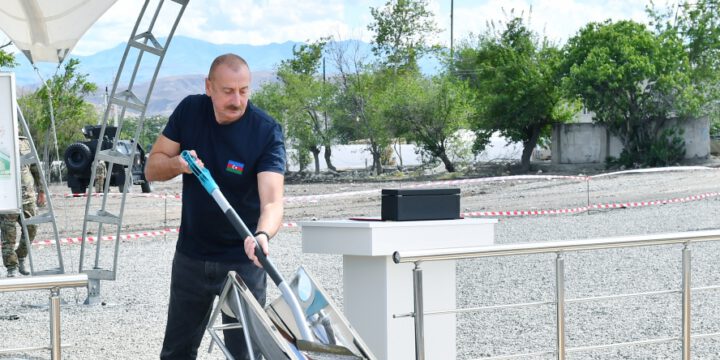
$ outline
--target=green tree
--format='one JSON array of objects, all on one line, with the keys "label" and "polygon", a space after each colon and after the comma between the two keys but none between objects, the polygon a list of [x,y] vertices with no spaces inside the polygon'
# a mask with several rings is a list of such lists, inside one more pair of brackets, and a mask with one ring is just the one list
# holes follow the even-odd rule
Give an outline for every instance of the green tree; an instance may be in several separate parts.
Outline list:
[{"label": "green tree", "polygon": [[430,78],[426,78],[418,74],[409,74],[402,77],[393,88],[395,93],[390,97],[394,100],[389,114],[408,140],[415,143],[424,151],[432,156],[441,160],[448,172],[455,172],[456,168],[449,155],[449,145],[455,142],[459,130],[468,128],[476,113],[475,95],[466,82],[455,79],[443,74]]},{"label": "green tree", "polygon": [[386,116],[390,102],[388,95],[387,77],[384,71],[380,71],[369,66],[356,47],[352,49],[338,42],[333,42],[330,50],[330,54],[338,73],[336,81],[337,91],[331,111],[331,115],[335,123],[342,124],[343,128],[355,127],[354,135],[360,139],[367,141],[369,151],[373,158],[373,167],[377,175],[382,174],[382,163],[381,158],[385,149],[391,144],[391,138],[388,121]]},{"label": "green tree", "polygon": [[[71,58],[64,66],[64,71],[47,80],[46,85],[33,92],[20,98],[18,102],[31,130],[32,135],[37,147],[50,156],[45,161],[56,160],[53,153],[48,151],[53,143],[51,131],[51,123],[49,105],[49,101],[51,97],[56,122],[57,140],[58,149],[64,149],[73,142],[83,139],[81,130],[84,125],[98,123],[98,113],[93,105],[85,101],[84,97],[96,91],[97,86],[93,83],[87,81],[87,74],[80,74],[76,71],[80,61]],[[47,93],[49,88],[51,96]]]},{"label": "green tree", "polygon": [[293,48],[293,58],[282,61],[278,70],[278,77],[283,85],[283,90],[285,98],[283,102],[286,108],[284,115],[287,121],[287,130],[289,135],[298,141],[298,146],[311,152],[315,163],[315,173],[320,173],[320,162],[319,157],[320,151],[324,147],[324,158],[329,169],[336,170],[331,161],[331,150],[334,140],[334,132],[329,118],[327,114],[333,94],[333,87],[318,73],[322,64],[324,49],[328,39],[322,39],[311,44],[305,44]]},{"label": "green tree", "polygon": [[570,93],[579,97],[587,109],[595,113],[594,121],[604,125],[623,142],[624,148],[620,162],[627,166],[643,164],[652,166],[670,164],[683,159],[685,147],[679,139],[677,130],[666,128],[671,118],[684,119],[697,110],[698,98],[692,87],[688,69],[688,59],[683,50],[681,42],[672,37],[656,36],[643,25],[631,21],[607,22],[601,23],[590,23],[580,30],[566,45],[566,55],[567,87]]},{"label": "green tree", "polygon": [[[168,117],[163,115],[154,115],[145,118],[143,122],[143,130],[137,143],[142,146],[148,154],[152,146],[164,128],[168,121]],[[121,138],[129,139],[134,137],[137,127],[139,118],[135,117],[126,117],[123,121],[122,134]]]},{"label": "green tree", "polygon": [[295,151],[288,151],[288,158],[299,165],[299,171],[303,172],[307,168],[311,161],[310,148],[307,144],[307,139],[311,137],[307,132],[301,132],[307,129],[298,125],[298,117],[303,117],[302,109],[298,109],[299,104],[288,94],[285,83],[281,82],[268,82],[262,85],[260,89],[252,94],[252,101],[271,115],[282,124],[286,147]]},{"label": "green tree", "polygon": [[653,21],[657,34],[665,38],[678,39],[681,43],[690,63],[690,76],[693,86],[696,90],[697,97],[702,115],[709,114],[715,123],[720,123],[720,119],[717,114],[720,113],[720,88],[716,85],[720,79],[720,0],[699,0],[691,3],[686,1],[664,9],[652,6],[648,7],[647,11]]},{"label": "green tree", "polygon": [[691,2],[682,2],[670,8],[662,9],[655,8],[654,4],[646,10],[651,17],[657,33],[667,37],[677,37],[681,40],[683,48],[690,62],[692,78],[695,84],[706,84],[715,83],[720,75],[720,0],[700,0]]},{"label": "green tree", "polygon": [[11,44],[11,42],[8,42],[0,47],[0,68],[6,67],[11,68],[17,65],[15,61],[14,55],[3,50],[3,49]]},{"label": "green tree", "polygon": [[433,48],[427,45],[428,39],[439,31],[433,19],[433,13],[428,10],[427,0],[388,0],[382,8],[370,8],[373,21],[367,28],[375,34],[372,44],[372,48],[375,55],[382,59],[382,64],[386,67],[393,70],[418,71],[418,59],[429,52],[433,51]]},{"label": "green tree", "polygon": [[287,151],[286,156],[298,163],[302,172],[310,162],[309,154],[307,148],[301,148],[294,139],[289,137],[287,132],[288,122],[287,118],[289,113],[288,108],[285,104],[287,97],[284,92],[284,87],[282,83],[276,82],[266,82],[261,86],[259,90],[252,93],[251,100],[257,105],[281,123],[285,142],[286,148],[296,150],[296,152]]},{"label": "green tree", "polygon": [[521,17],[515,17],[505,23],[492,24],[485,33],[477,37],[475,45],[468,41],[462,44],[455,53],[452,67],[457,76],[468,81],[470,85],[476,92],[479,100],[478,111],[478,121],[473,124],[473,129],[477,134],[476,152],[483,149],[489,134],[496,131],[509,140],[522,143],[521,171],[529,171],[531,155],[541,136],[548,134],[552,124],[568,121],[577,108],[563,99],[560,70],[561,54],[559,49],[545,39],[540,41],[537,35],[529,29]]},{"label": "green tree", "polygon": [[364,86],[370,86],[372,93],[368,94],[366,100],[372,100],[372,110],[368,101],[363,104],[365,116],[356,117],[367,135],[367,131],[381,131],[372,138],[386,144],[383,148],[374,149],[378,142],[370,146],[376,172],[380,172],[383,163],[388,161],[392,153],[391,143],[395,141],[399,143],[403,130],[388,110],[397,105],[397,98],[392,97],[395,84],[406,74],[419,73],[418,60],[423,56],[436,50],[436,47],[428,45],[428,40],[437,33],[438,29],[433,19],[433,13],[429,11],[427,0],[388,0],[383,7],[370,8],[373,21],[367,28],[373,32],[372,51],[378,60],[372,68],[366,70],[374,73],[366,80],[372,80]]}]

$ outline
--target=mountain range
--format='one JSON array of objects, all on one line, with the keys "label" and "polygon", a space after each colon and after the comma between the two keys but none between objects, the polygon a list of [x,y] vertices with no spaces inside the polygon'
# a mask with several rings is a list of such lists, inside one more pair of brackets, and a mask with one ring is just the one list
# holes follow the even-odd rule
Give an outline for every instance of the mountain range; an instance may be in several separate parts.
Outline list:
[{"label": "mountain range", "polygon": [[[293,46],[300,44],[293,42],[277,43],[257,46],[240,44],[215,44],[202,40],[181,36],[175,36],[172,40],[158,75],[159,78],[190,75],[205,75],[210,64],[217,55],[230,52],[243,56],[248,62],[253,71],[271,71],[284,59],[291,57]],[[88,79],[100,86],[111,86],[126,47],[126,43],[120,43],[114,47],[88,56],[72,56],[80,61],[79,69],[81,73],[88,74]],[[16,73],[16,83],[21,86],[31,86],[39,83],[38,76],[25,58],[17,60],[21,65],[13,69]],[[154,55],[145,54],[137,78],[142,83],[152,78],[152,73],[155,69]],[[47,78],[54,74],[56,69],[56,64],[39,63],[38,67],[43,77]],[[134,65],[135,56],[131,49],[125,68]],[[158,39],[162,44],[166,39]]]},{"label": "mountain range", "polygon": [[[147,116],[156,115],[169,115],[182,98],[189,94],[204,93],[204,79],[210,64],[217,55],[231,52],[243,56],[250,64],[253,75],[253,88],[257,89],[262,83],[274,80],[274,68],[283,60],[292,57],[292,47],[300,43],[289,42],[259,46],[236,44],[215,44],[205,41],[176,35],[172,40],[159,72],[146,114]],[[71,56],[79,60],[78,73],[87,75],[87,80],[97,84],[99,91],[86,99],[102,108],[105,92],[111,89],[126,47],[126,43],[121,43],[114,47],[88,56]],[[20,93],[34,90],[42,83],[40,77],[47,79],[63,69],[57,69],[57,64],[37,63],[37,72],[21,54],[16,59],[19,65],[11,70],[15,73],[17,85]],[[147,54],[143,57],[136,79],[136,85],[132,88],[141,99],[146,93],[156,65],[156,57]],[[130,51],[123,73],[123,80],[129,79],[137,57],[137,52]],[[159,40],[164,44],[164,39]]]},{"label": "mountain range", "polygon": [[[207,41],[176,35],[172,40],[159,72],[146,115],[169,115],[182,98],[190,94],[204,93],[204,78],[213,59],[220,54],[233,52],[246,59],[250,66],[253,76],[253,91],[266,81],[275,81],[275,70],[282,60],[291,58],[293,54],[293,47],[302,44],[295,42],[276,43],[264,45],[230,44],[214,44]],[[110,91],[127,44],[121,43],[114,47],[88,56],[72,56],[79,60],[78,73],[87,74],[88,80],[98,85],[99,92],[86,99],[102,108],[104,91]],[[47,79],[61,69],[57,69],[57,64],[39,63],[37,73],[22,55],[18,55],[16,60],[20,65],[10,70],[16,73],[16,81],[20,93],[34,90],[41,84],[40,77]],[[154,56],[146,54],[143,58],[136,79],[135,93],[142,98],[146,92],[156,64]],[[371,55],[370,44],[354,40],[347,40],[362,54]],[[131,51],[123,73],[123,80],[129,77],[137,56]],[[434,72],[438,61],[427,60],[422,62],[423,71]],[[334,72],[328,67],[328,73]],[[164,38],[159,41],[164,44]]]}]

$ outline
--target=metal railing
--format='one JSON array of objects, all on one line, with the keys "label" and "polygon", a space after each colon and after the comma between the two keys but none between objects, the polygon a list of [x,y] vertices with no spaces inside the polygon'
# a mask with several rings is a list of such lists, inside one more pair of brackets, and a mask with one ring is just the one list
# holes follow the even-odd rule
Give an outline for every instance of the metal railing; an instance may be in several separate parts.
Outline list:
[{"label": "metal railing", "polygon": [[[421,251],[396,251],[393,256],[394,263],[414,263],[413,274],[414,312],[407,315],[413,317],[415,322],[415,337],[416,359],[425,359],[424,338],[424,316],[430,315],[467,312],[498,308],[523,307],[548,304],[554,304],[556,308],[556,349],[552,351],[518,354],[494,357],[489,359],[508,359],[542,355],[555,354],[558,360],[564,360],[567,353],[630,345],[661,343],[680,340],[682,344],[682,360],[690,360],[691,337],[702,338],[720,335],[720,333],[699,334],[691,335],[691,294],[693,290],[703,290],[720,289],[720,286],[705,286],[701,288],[691,288],[691,251],[689,247],[691,243],[720,240],[720,230],[690,232],[566,241],[538,243],[527,243],[465,248],[440,249]],[[556,253],[555,268],[555,302],[520,303],[468,309],[452,309],[440,311],[424,312],[422,290],[422,263],[428,261],[440,261],[548,253]],[[682,244],[682,285],[680,290],[668,290],[572,299],[565,299],[565,271],[564,254],[570,252],[619,248],[625,248]],[[623,298],[632,296],[682,293],[682,333],[680,338],[662,338],[639,341],[569,348],[565,342],[565,305],[570,302],[577,302]]]},{"label": "metal railing", "polygon": [[50,318],[50,347],[44,347],[25,348],[11,349],[0,349],[0,353],[14,353],[35,350],[49,349],[51,352],[51,359],[58,360],[61,358],[61,336],[60,295],[59,293],[61,288],[67,288],[86,287],[88,283],[88,279],[87,274],[65,274],[61,275],[53,275],[11,278],[0,279],[0,293],[5,292],[25,291],[34,290],[50,290],[49,304]]}]

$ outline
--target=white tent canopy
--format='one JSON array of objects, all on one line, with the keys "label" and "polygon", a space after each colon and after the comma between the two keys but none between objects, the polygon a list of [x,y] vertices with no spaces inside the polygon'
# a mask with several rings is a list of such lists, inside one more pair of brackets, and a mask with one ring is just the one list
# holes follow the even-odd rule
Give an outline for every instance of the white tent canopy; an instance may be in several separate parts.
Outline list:
[{"label": "white tent canopy", "polygon": [[0,7],[0,28],[13,42],[16,47],[21,50],[31,63],[42,62],[62,63],[81,37],[116,0],[2,0]]}]

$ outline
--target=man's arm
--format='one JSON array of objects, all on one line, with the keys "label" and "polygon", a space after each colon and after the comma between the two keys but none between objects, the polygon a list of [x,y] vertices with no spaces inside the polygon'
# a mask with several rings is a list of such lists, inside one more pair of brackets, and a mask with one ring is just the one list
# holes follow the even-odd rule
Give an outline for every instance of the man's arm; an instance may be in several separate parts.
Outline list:
[{"label": "man's arm", "polygon": [[[257,227],[257,231],[262,231],[273,237],[278,231],[281,225],[284,211],[283,197],[284,191],[284,178],[283,174],[267,171],[258,173],[258,187],[260,202],[260,216]],[[260,265],[254,254],[254,241],[252,237],[245,238],[245,251],[249,258],[258,266]],[[268,254],[268,238],[263,235],[258,235],[257,240],[266,255]]]},{"label": "man's arm", "polygon": [[[180,144],[168,138],[161,134],[156,141],[148,157],[145,172],[145,176],[148,181],[164,181],[169,180],[183,173],[191,173],[188,164],[179,156],[180,152]],[[190,152],[196,157],[195,151],[193,150]],[[198,159],[198,164],[202,163]]]}]

